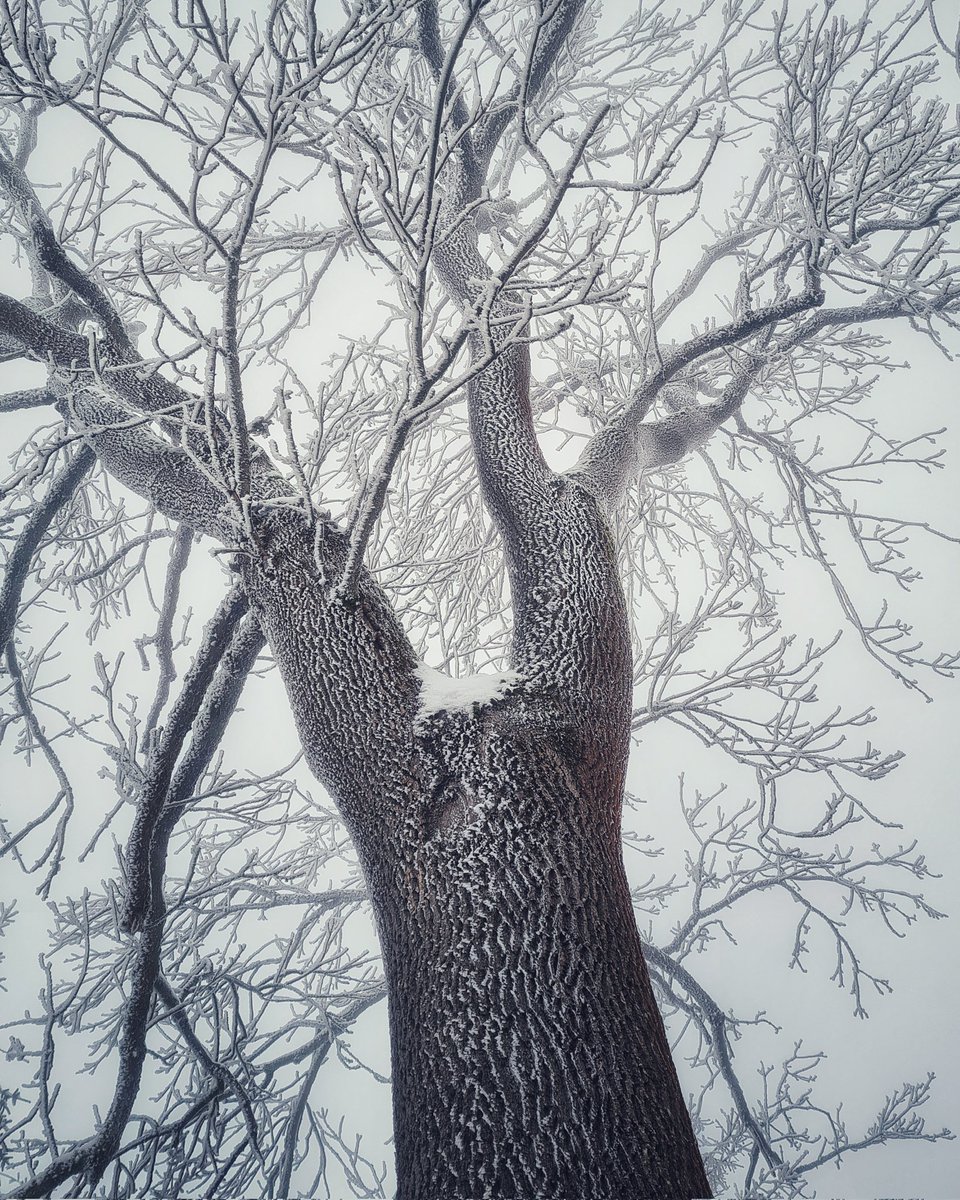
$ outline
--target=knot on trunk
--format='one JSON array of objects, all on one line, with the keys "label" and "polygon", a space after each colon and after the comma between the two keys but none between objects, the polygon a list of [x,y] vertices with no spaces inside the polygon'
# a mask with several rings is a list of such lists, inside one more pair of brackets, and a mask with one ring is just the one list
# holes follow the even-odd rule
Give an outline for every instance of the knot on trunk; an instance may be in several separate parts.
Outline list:
[{"label": "knot on trunk", "polygon": [[[472,825],[490,794],[508,792],[510,779],[497,780],[496,775],[512,757],[508,749],[543,747],[562,739],[570,717],[559,702],[520,677],[507,681],[487,699],[420,712],[416,724],[416,740],[426,769],[423,793],[423,830],[427,839]],[[508,753],[493,753],[497,748]]]}]

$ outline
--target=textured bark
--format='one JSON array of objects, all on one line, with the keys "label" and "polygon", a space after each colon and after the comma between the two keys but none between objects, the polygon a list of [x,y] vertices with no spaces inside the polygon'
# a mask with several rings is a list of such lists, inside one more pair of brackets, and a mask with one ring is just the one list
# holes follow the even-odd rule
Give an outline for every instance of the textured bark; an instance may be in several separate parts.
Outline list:
[{"label": "textured bark", "polygon": [[337,799],[354,837],[371,890],[386,965],[392,1035],[394,1110],[399,1200],[492,1200],[708,1196],[709,1190],[645,967],[622,862],[620,819],[629,737],[630,663],[626,616],[609,530],[594,498],[574,484],[543,476],[529,491],[507,542],[514,569],[515,663],[523,678],[500,698],[465,711],[417,714],[416,662],[386,599],[364,573],[356,605],[344,604],[317,569],[320,554],[333,574],[347,553],[343,535],[326,529],[318,542],[295,514],[273,515],[263,533],[263,553],[244,566],[245,582],[284,677],[309,762]]},{"label": "textured bark", "polygon": [[[433,259],[446,288],[472,325],[469,343],[474,363],[488,362],[467,387],[471,436],[484,500],[502,538],[514,609],[512,664],[523,681],[502,699],[465,713],[438,713],[413,725],[411,795],[396,807],[403,820],[380,845],[394,844],[372,888],[389,983],[398,1200],[696,1197],[710,1192],[641,951],[622,860],[620,821],[629,742],[632,681],[628,623],[612,539],[595,491],[551,472],[539,448],[529,402],[530,363],[521,304],[495,282],[479,250],[475,223],[459,216],[478,193],[480,164],[467,131],[451,157]],[[529,87],[533,94],[575,21],[581,4],[567,0],[544,12]],[[434,5],[420,7],[420,40],[443,100],[454,59],[442,60]],[[452,122],[465,126],[454,100]]]},{"label": "textured bark", "polygon": [[558,1198],[689,1197],[709,1194],[661,1022],[644,968],[619,846],[619,796],[591,794],[577,787],[568,767],[551,748],[496,734],[479,751],[468,781],[472,791],[466,821],[425,835],[409,855],[408,886],[401,902],[380,906],[380,926],[390,988],[398,1200],[426,1200],[435,1197]]},{"label": "textured bark", "polygon": [[[529,351],[509,339],[509,296],[501,297],[470,341],[478,360],[492,347],[496,357],[472,379],[467,400],[483,495],[501,534],[513,594],[515,687],[471,712],[418,713],[418,663],[389,600],[365,569],[359,572],[355,597],[336,588],[349,554],[349,540],[331,524],[312,525],[295,505],[252,507],[254,527],[235,559],[248,597],[282,672],[308,763],[335,798],[355,841],[373,899],[386,965],[392,1030],[396,1144],[400,1200],[546,1200],[707,1196],[709,1190],[642,957],[620,851],[620,814],[629,743],[631,672],[627,617],[611,535],[596,496],[579,482],[553,474],[540,454],[529,410]],[[98,388],[73,391],[66,408],[108,470],[173,517],[226,540],[237,536],[226,497],[204,479],[194,458],[134,423]],[[440,268],[464,308],[475,302],[463,275],[481,270],[472,233],[446,241]],[[255,502],[270,498],[281,485],[259,461],[252,477]],[[155,411],[158,394],[127,395],[120,373],[110,378],[121,399]]]},{"label": "textured bark", "polygon": [[630,660],[622,599],[608,532],[591,496],[559,482],[541,505],[530,505],[522,536],[508,539],[514,564],[515,662],[527,679],[518,696],[468,714],[439,714],[426,722],[422,744],[436,765],[424,820],[401,841],[405,867],[396,898],[379,904],[380,926],[390,988],[399,1200],[433,1197],[686,1197],[710,1194],[645,968],[622,862],[620,819],[628,743]]}]

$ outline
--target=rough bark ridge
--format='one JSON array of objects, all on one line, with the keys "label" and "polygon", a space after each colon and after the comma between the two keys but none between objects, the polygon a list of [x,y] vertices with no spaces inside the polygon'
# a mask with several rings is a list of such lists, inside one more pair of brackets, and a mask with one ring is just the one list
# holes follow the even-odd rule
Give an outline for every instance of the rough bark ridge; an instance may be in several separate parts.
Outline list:
[{"label": "rough bark ridge", "polygon": [[[524,681],[510,695],[469,715],[441,713],[415,725],[417,802],[406,809],[393,888],[374,894],[389,983],[393,1054],[395,1131],[400,1200],[434,1197],[691,1197],[711,1194],[645,968],[622,861],[620,819],[627,756],[632,678],[627,617],[609,528],[592,493],[548,469],[536,440],[529,399],[529,349],[513,339],[520,317],[514,297],[499,290],[479,252],[475,224],[461,215],[480,188],[481,159],[465,132],[445,185],[433,259],[447,289],[474,325],[469,346],[475,361],[496,353],[467,390],[471,432],[484,499],[502,537],[514,604],[513,665]],[[538,79],[568,33],[581,5],[557,4],[541,24]],[[438,80],[440,108],[454,59],[440,60],[436,6],[425,2],[419,9],[421,44]]]},{"label": "rough bark ridge", "polygon": [[[464,712],[417,713],[416,661],[386,597],[363,571],[355,604],[342,601],[333,586],[347,556],[347,539],[332,527],[311,533],[300,514],[274,511],[260,531],[260,553],[244,560],[247,588],[283,674],[310,765],[335,795],[353,834],[370,887],[384,953],[390,1001],[397,1164],[400,1200],[450,1198],[689,1197],[710,1194],[641,953],[620,847],[620,814],[629,743],[631,672],[627,619],[610,530],[594,496],[549,471],[531,441],[529,459],[512,463],[516,488],[494,510],[504,538],[514,588],[515,632],[513,663],[522,679],[497,700]],[[507,420],[505,402],[524,404],[527,366],[522,353],[506,353],[477,378],[470,400],[480,458],[491,418]]]},{"label": "rough bark ridge", "polygon": [[[864,617],[834,566],[831,529],[843,525],[867,568],[908,589],[915,574],[897,549],[909,528],[956,542],[933,525],[863,511],[857,497],[875,468],[939,465],[931,434],[890,438],[854,409],[871,389],[860,368],[887,362],[860,325],[896,317],[938,336],[934,315],[955,325],[960,289],[947,231],[960,220],[960,137],[936,89],[936,63],[913,39],[925,5],[891,22],[777,14],[777,5],[717,5],[708,24],[649,5],[607,37],[586,1],[374,0],[352,5],[339,32],[321,32],[316,3],[272,4],[251,28],[197,0],[159,25],[153,5],[96,3],[72,36],[51,38],[39,3],[1,21],[3,92],[17,101],[0,128],[0,201],[32,279],[29,299],[0,295],[0,358],[46,365],[45,385],[0,395],[0,412],[55,406],[69,436],[35,434],[16,459],[15,485],[32,501],[38,474],[62,460],[40,502],[13,512],[23,522],[0,594],[0,637],[28,738],[47,750],[12,639],[18,618],[55,588],[93,583],[98,606],[116,605],[145,563],[127,573],[126,554],[168,529],[126,537],[125,496],[67,512],[94,461],[180,528],[154,644],[162,676],[149,714],[117,739],[117,783],[137,807],[127,847],[123,906],[64,925],[58,954],[120,915],[126,968],[108,984],[78,983],[62,1009],[49,977],[40,1082],[51,1072],[55,1022],[103,1030],[110,989],[126,989],[114,1099],[94,1135],[59,1152],[46,1089],[25,1126],[23,1162],[52,1158],[16,1195],[48,1195],[77,1176],[92,1193],[108,1168],[188,1181],[213,1195],[228,1178],[286,1196],[320,1127],[306,1125],[311,1086],[341,1018],[263,1065],[267,1085],[248,1100],[243,1083],[256,1061],[237,1007],[225,1063],[205,1050],[206,988],[252,989],[272,1045],[279,985],[258,983],[262,957],[248,950],[240,970],[192,972],[182,933],[257,908],[220,889],[242,842],[194,861],[164,933],[167,842],[197,793],[264,637],[282,671],[308,763],[336,801],[356,844],[379,924],[389,988],[400,1200],[693,1197],[709,1190],[644,963],[674,1008],[694,1013],[735,1112],[714,1143],[718,1175],[743,1160],[746,1191],[800,1189],[807,1173],[877,1141],[924,1137],[925,1084],[898,1090],[859,1143],[804,1094],[800,1126],[790,1088],[812,1071],[795,1055],[758,1118],[731,1063],[732,1022],[679,962],[726,908],[773,885],[841,935],[804,892],[877,867],[927,874],[909,847],[854,863],[824,840],[868,814],[854,795],[835,796],[834,767],[859,780],[883,777],[899,756],[840,749],[871,714],[803,717],[827,644],[790,656],[760,560],[794,552],[825,572],[844,617],[869,654],[912,689],[918,669],[954,674],[958,656],[926,654],[895,616]],[[649,698],[636,724],[676,718],[756,774],[757,800],[701,835],[699,809],[685,811],[702,848],[689,915],[668,947],[641,951],[619,845],[630,730],[632,672],[625,605],[607,515],[622,507],[638,521],[637,569],[670,544],[700,548],[706,602],[661,601],[656,577],[641,582],[668,619],[648,637]],[[384,514],[383,555],[403,532],[385,497],[415,435],[430,443],[409,476],[458,508],[468,491],[457,467],[426,480],[451,426],[426,424],[465,389],[479,484],[513,589],[512,675],[485,701],[440,710],[402,625],[363,557]],[[381,347],[357,339],[316,390],[297,374],[304,342],[279,353],[311,311],[320,282],[340,255],[377,261],[395,289]],[[173,701],[175,586],[194,532],[218,540],[238,576]],[[151,1048],[156,998],[210,1083],[197,1097],[171,1076],[161,1124],[125,1143]],[[559,476],[541,453],[530,404],[531,345],[565,337],[542,393],[595,429],[575,467]],[[26,173],[41,118],[93,128],[97,151],[37,192]],[[638,506],[625,493],[637,475],[682,460],[732,418],[730,475],[705,454],[710,483],[660,479]],[[823,816],[786,830],[775,814],[786,736],[793,765],[829,781]],[[717,224],[705,202],[704,175],[721,141],[763,163]],[[388,565],[420,631],[445,612],[464,508],[446,524],[437,613],[427,616],[412,554]],[[691,688],[686,649],[705,626],[736,615],[744,645]],[[44,894],[60,865],[71,789],[51,752],[61,794],[0,849],[11,852],[48,819],[57,829],[42,858]],[[352,489],[379,440],[346,530],[319,515],[319,480]],[[918,893],[861,883],[883,921],[933,912]],[[720,230],[681,280],[666,259],[675,233]],[[719,324],[698,307],[686,340],[671,340],[711,289],[715,267],[736,289]],[[842,419],[850,462],[825,458],[807,420]],[[755,461],[778,480],[782,514],[740,486]],[[281,385],[248,428],[244,395],[263,370]],[[760,105],[757,138],[723,134],[723,114]],[[479,614],[500,581],[459,559],[484,590],[451,617]],[[773,715],[726,702],[757,684]],[[844,941],[858,1011],[864,970]],[[326,983],[297,1010],[319,1013],[333,993]],[[157,136],[156,162],[140,151],[145,119]],[[196,1119],[193,1154],[170,1148]],[[302,461],[292,425],[313,420]],[[209,801],[237,794],[218,770]],[[290,945],[302,964],[314,944],[299,931]],[[327,221],[327,183],[342,203],[339,220]],[[343,1014],[356,1015],[376,994],[366,988]],[[756,420],[738,410],[756,384]],[[264,450],[281,423],[287,451]],[[267,870],[289,861],[279,839]],[[719,885],[712,857],[731,854]]]}]

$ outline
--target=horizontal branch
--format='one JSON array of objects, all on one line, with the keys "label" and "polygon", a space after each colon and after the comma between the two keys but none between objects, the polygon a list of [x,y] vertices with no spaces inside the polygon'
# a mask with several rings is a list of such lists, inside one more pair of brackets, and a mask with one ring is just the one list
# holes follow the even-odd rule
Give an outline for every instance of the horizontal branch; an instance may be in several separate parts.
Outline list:
[{"label": "horizontal branch", "polygon": [[950,289],[931,300],[917,301],[908,296],[877,296],[864,304],[820,309],[763,352],[750,353],[714,404],[688,406],[657,421],[644,421],[664,385],[697,360],[717,350],[737,345],[759,331],[772,330],[776,323],[823,304],[823,292],[816,287],[795,298],[764,309],[718,329],[699,335],[673,351],[635,394],[627,408],[591,439],[570,475],[601,498],[611,510],[618,506],[627,485],[643,471],[676,462],[706,441],[722,423],[737,412],[752,383],[772,357],[782,356],[805,344],[824,330],[901,317],[914,318],[955,309],[960,298]]},{"label": "horizontal branch", "polygon": [[11,392],[0,396],[0,412],[8,412],[41,407],[54,404],[56,400],[55,394],[48,388],[35,388]]}]

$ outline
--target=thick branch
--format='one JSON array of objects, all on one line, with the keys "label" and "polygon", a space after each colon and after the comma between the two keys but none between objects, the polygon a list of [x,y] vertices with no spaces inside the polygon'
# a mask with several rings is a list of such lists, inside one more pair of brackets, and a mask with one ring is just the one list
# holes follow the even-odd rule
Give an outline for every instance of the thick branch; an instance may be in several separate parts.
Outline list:
[{"label": "thick branch", "polygon": [[[215,414],[213,431],[184,424],[184,417],[198,408],[198,401],[141,360],[129,356],[101,363],[91,362],[92,349],[86,338],[60,327],[20,300],[0,294],[0,335],[21,346],[25,354],[54,367],[53,391],[71,426],[91,444],[108,472],[171,519],[188,524],[199,531],[229,542],[237,541],[236,513],[211,453],[211,438],[230,437],[221,414]],[[258,447],[252,459],[255,499],[270,499],[288,491],[264,452]],[[172,445],[150,431],[142,417],[152,413],[168,434],[182,444]]]},{"label": "thick branch", "polygon": [[247,610],[247,600],[241,588],[234,588],[225,598],[204,632],[204,640],[163,729],[152,748],[144,786],[137,803],[137,811],[126,848],[126,902],[121,924],[128,931],[137,931],[146,919],[151,893],[150,868],[150,846],[161,810],[167,801],[175,765],[187,737],[193,727],[238,623]]},{"label": "thick branch", "polygon": [[636,468],[639,472],[663,466],[679,461],[690,452],[705,443],[721,425],[738,411],[749,389],[766,360],[763,355],[751,355],[724,389],[719,399],[714,403],[684,407],[659,420],[639,424],[636,435]]},{"label": "thick branch", "polygon": [[555,0],[542,7],[543,15],[535,30],[522,79],[503,103],[492,108],[480,125],[475,139],[476,153],[480,171],[485,175],[493,155],[511,121],[536,99],[563,49],[584,6],[584,0]]},{"label": "thick branch", "polygon": [[[633,464],[631,478],[642,471],[677,462],[688,453],[704,444],[721,425],[738,411],[750,387],[769,360],[767,353],[752,353],[746,357],[716,403],[687,407],[659,421],[637,423],[631,451]],[[908,298],[899,297],[878,297],[866,304],[820,310],[799,325],[779,342],[774,353],[782,356],[803,345],[826,329],[918,315]],[[581,472],[589,454],[595,456],[590,460],[596,465],[595,452],[589,447],[571,474],[594,490],[598,485],[604,464],[584,478]],[[927,306],[931,312],[951,308],[956,300],[948,291]],[[602,445],[603,435],[615,428],[615,423],[598,435],[592,444]],[[673,366],[674,360],[672,356],[663,368],[664,373]],[[647,395],[647,384],[638,395]],[[650,393],[650,403],[655,397],[655,392]]]},{"label": "thick branch", "polygon": [[[518,298],[509,292],[509,279],[553,217],[605,109],[595,116],[553,189],[536,234],[526,239],[511,260],[495,276],[479,251],[475,221],[462,213],[481,192],[492,149],[515,109],[499,109],[494,144],[487,130],[482,164],[477,160],[466,125],[469,119],[461,99],[456,99],[449,121],[458,132],[457,153],[447,165],[451,175],[439,224],[441,231],[432,249],[434,260],[449,292],[472,311],[476,326],[470,340],[473,358],[496,356],[494,361],[471,381],[468,392],[471,432],[485,497],[496,521],[507,530],[522,522],[524,509],[543,500],[545,483],[551,477],[535,434],[529,393],[530,357],[526,340],[529,321]],[[539,91],[575,23],[583,0],[556,0],[534,29],[522,99],[530,99]],[[460,27],[458,40],[441,60],[436,6],[429,2],[420,13],[420,42],[438,82],[438,115],[453,79],[456,56],[474,13]]]},{"label": "thick branch", "polygon": [[80,484],[91,469],[95,460],[94,451],[85,446],[80,448],[54,479],[44,499],[37,505],[19,536],[5,568],[3,584],[0,590],[0,647],[5,645],[12,634],[22,591],[33,557],[42,539],[59,511],[70,501]]},{"label": "thick branch", "polygon": [[[679,420],[645,424],[643,420],[652,407],[662,387],[693,362],[717,350],[742,342],[752,335],[822,303],[824,296],[817,282],[800,295],[749,314],[735,321],[692,338],[672,352],[636,393],[626,408],[591,439],[571,474],[613,510],[618,506],[629,483],[647,466],[676,461],[694,445],[698,445],[719,423],[711,425],[711,419],[678,414]],[[727,404],[722,400],[719,407],[726,410]],[[717,415],[717,406],[711,406],[713,414]]]},{"label": "thick branch", "polygon": [[501,529],[508,533],[524,524],[545,498],[545,486],[554,473],[546,466],[534,427],[530,397],[530,356],[527,341],[528,317],[515,295],[509,291],[509,281],[548,228],[599,125],[608,111],[603,107],[589,120],[571,157],[557,179],[543,211],[510,258],[495,274],[479,254],[475,222],[459,220],[455,228],[440,238],[434,255],[449,292],[473,307],[477,327],[471,332],[470,345],[474,359],[493,359],[490,365],[474,375],[468,386],[471,435],[486,500]]},{"label": "thick branch", "polygon": [[103,389],[84,388],[71,391],[67,407],[69,422],[93,448],[105,468],[111,475],[170,519],[222,540],[236,540],[236,528],[226,494],[187,450],[171,445],[152,432],[137,415],[123,409],[105,394]]},{"label": "thick branch", "polygon": [[31,240],[33,255],[38,266],[46,271],[81,299],[101,322],[105,334],[121,353],[131,356],[134,351],[123,323],[107,295],[93,280],[87,272],[72,262],[57,239],[49,219],[24,173],[10,157],[0,151],[0,185],[13,202]]},{"label": "thick branch", "polygon": [[[90,361],[90,344],[84,336],[64,328],[49,318],[56,313],[55,309],[48,315],[8,295],[0,294],[0,345],[18,348],[20,357],[29,357],[81,378],[95,376]],[[105,365],[101,382],[125,402],[145,412],[165,411],[196,403],[196,399],[156,372],[155,368],[131,354],[113,355]]]},{"label": "thick branch", "polygon": [[42,407],[55,404],[56,400],[54,393],[49,388],[35,388],[11,392],[0,396],[0,412],[7,412]]}]

